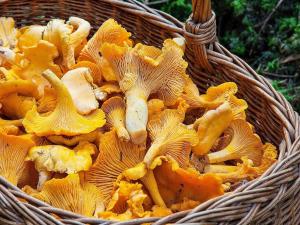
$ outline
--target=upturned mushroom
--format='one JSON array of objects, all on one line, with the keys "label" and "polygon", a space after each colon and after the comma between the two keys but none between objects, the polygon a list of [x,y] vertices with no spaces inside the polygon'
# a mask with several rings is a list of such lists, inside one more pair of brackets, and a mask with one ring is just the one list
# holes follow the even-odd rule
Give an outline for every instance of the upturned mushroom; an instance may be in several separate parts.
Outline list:
[{"label": "upturned mushroom", "polygon": [[210,163],[216,163],[223,162],[229,160],[236,159],[240,159],[246,156],[251,160],[252,160],[255,166],[260,165],[263,152],[263,146],[260,139],[258,135],[253,133],[252,127],[244,120],[238,119],[232,122],[229,129],[232,129],[233,135],[232,139],[229,145],[223,149],[209,154],[207,156]]},{"label": "upturned mushroom", "polygon": [[45,116],[41,115],[37,112],[37,107],[35,107],[27,113],[23,121],[23,125],[28,133],[34,133],[39,136],[58,135],[63,135],[72,136],[89,133],[100,127],[102,127],[105,123],[105,116],[102,110],[97,109],[93,112],[87,116],[80,115],[77,111],[75,106],[72,100],[72,98],[67,89],[55,74],[52,71],[48,70],[43,73],[43,77],[49,81],[57,93],[57,103],[54,111],[50,113]]},{"label": "upturned mushroom", "polygon": [[187,64],[183,59],[183,51],[178,45],[171,40],[165,40],[162,50],[152,47],[138,44],[133,48],[127,46],[123,47],[113,44],[106,43],[102,45],[101,50],[103,57],[109,61],[112,68],[116,75],[120,85],[121,89],[125,94],[126,98],[126,127],[134,143],[139,144],[144,142],[147,136],[146,127],[148,119],[148,113],[147,100],[150,94],[155,93],[168,105],[176,102],[177,98],[181,95],[187,76],[185,72]]}]

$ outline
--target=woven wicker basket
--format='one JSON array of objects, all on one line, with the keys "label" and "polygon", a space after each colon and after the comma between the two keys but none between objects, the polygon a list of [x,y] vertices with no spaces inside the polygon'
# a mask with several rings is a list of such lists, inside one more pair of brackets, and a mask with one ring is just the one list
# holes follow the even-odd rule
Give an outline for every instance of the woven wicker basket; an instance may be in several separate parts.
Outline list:
[{"label": "woven wicker basket", "polygon": [[[139,224],[147,222],[155,222],[155,224],[164,224],[173,222],[180,223],[211,224],[300,224],[300,179],[299,175],[300,161],[300,121],[298,116],[284,97],[275,91],[267,80],[259,75],[248,65],[244,61],[232,54],[219,43],[216,38],[216,16],[211,10],[211,0],[193,0],[193,16],[184,24],[162,12],[151,9],[135,0],[120,1],[115,0],[11,0],[0,4],[1,16],[13,16],[19,25],[45,24],[52,18],[62,18],[66,19],[70,16],[78,16],[87,20],[92,24],[94,32],[101,23],[110,17],[114,18],[133,34],[134,39],[150,45],[161,46],[164,39],[171,37],[184,36],[187,42],[187,46],[185,56],[189,64],[188,72],[199,87],[200,92],[204,92],[209,86],[219,84],[226,81],[235,81],[239,87],[239,97],[243,98],[249,103],[248,117],[264,141],[269,141],[277,145],[280,150],[278,162],[271,167],[263,176],[258,179],[243,185],[233,192],[211,200],[190,211],[180,212],[164,218],[151,218],[128,221],[118,224]],[[88,218],[69,212],[54,208],[25,194],[0,177],[0,224],[79,224],[109,224],[113,222]]]}]

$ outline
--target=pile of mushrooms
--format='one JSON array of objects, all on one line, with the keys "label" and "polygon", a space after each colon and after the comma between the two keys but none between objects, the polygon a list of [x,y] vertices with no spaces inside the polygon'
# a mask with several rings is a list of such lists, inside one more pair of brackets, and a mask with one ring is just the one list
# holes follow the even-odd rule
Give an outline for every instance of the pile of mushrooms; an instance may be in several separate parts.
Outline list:
[{"label": "pile of mushrooms", "polygon": [[199,93],[197,86],[186,73],[187,63],[184,59],[184,39],[166,39],[160,48],[139,43],[135,44],[128,32],[113,19],[106,20],[94,35],[88,40],[91,28],[90,23],[78,17],[70,17],[68,21],[53,19],[46,26],[34,25],[16,28],[14,19],[1,17],[0,25],[0,175],[30,195],[53,206],[91,217],[115,220],[126,220],[145,217],[161,217],[176,212],[193,208],[212,198],[234,190],[239,184],[259,177],[277,160],[277,148],[270,143],[263,143],[246,117],[247,102],[236,96],[238,89],[234,82],[229,82],[208,88],[206,93]]}]

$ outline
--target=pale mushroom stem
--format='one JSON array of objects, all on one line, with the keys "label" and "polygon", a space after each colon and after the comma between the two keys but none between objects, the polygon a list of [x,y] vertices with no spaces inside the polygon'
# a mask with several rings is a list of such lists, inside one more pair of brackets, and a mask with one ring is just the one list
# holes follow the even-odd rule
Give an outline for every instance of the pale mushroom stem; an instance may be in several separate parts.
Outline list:
[{"label": "pale mushroom stem", "polygon": [[141,179],[141,180],[149,192],[155,204],[162,207],[166,207],[165,203],[160,194],[159,191],[156,180],[155,178],[152,170],[149,170],[146,175],[142,178]]},{"label": "pale mushroom stem", "polygon": [[147,97],[143,91],[135,89],[133,89],[127,92],[126,93],[126,127],[131,137],[133,143],[138,144],[144,143],[147,137],[146,126],[148,120],[148,116]]},{"label": "pale mushroom stem", "polygon": [[207,156],[210,163],[216,163],[223,162],[229,160],[236,159],[233,154],[229,154],[230,150],[229,150],[225,148],[225,149],[215,152],[211,153],[210,152]]},{"label": "pale mushroom stem", "polygon": [[43,186],[46,181],[50,180],[51,176],[51,172],[45,171],[40,171],[39,174],[39,179],[37,187],[38,192],[39,191],[41,191]]},{"label": "pale mushroom stem", "polygon": [[130,136],[129,136],[128,132],[124,126],[120,126],[116,127],[117,136],[123,141],[128,141],[130,140]]}]

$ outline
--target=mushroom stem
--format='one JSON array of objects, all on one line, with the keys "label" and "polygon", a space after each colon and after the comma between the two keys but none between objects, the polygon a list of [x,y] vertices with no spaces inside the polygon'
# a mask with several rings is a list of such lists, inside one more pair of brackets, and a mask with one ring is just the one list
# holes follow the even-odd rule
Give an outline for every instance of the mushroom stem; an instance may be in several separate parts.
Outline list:
[{"label": "mushroom stem", "polygon": [[133,142],[133,143],[138,144],[144,143],[147,137],[146,126],[148,119],[147,95],[143,90],[135,88],[126,92],[126,127],[130,135]]},{"label": "mushroom stem", "polygon": [[166,207],[165,203],[160,194],[159,191],[156,180],[155,178],[152,170],[149,170],[146,175],[142,178],[141,179],[141,180],[149,192],[155,204],[162,207]]},{"label": "mushroom stem", "polygon": [[46,181],[50,180],[51,176],[51,172],[45,171],[40,171],[39,174],[39,179],[37,187],[38,192],[39,191],[41,191],[43,186]]},{"label": "mushroom stem", "polygon": [[236,166],[218,165],[209,165],[205,166],[204,172],[207,173],[227,173],[236,172],[238,169],[238,167]]},{"label": "mushroom stem", "polygon": [[228,152],[233,152],[229,150],[231,149],[224,148],[226,149],[221,150],[216,152],[210,153],[207,155],[209,162],[210,163],[216,163],[223,162],[229,160],[236,159],[235,154],[231,154]]},{"label": "mushroom stem", "polygon": [[117,136],[123,141],[128,141],[130,140],[130,136],[129,136],[128,132],[124,126],[120,126],[116,127]]}]

